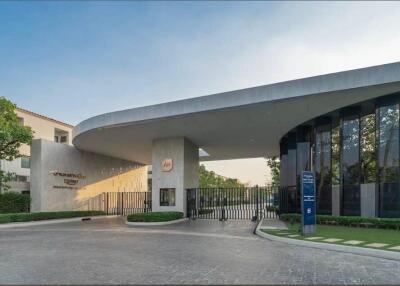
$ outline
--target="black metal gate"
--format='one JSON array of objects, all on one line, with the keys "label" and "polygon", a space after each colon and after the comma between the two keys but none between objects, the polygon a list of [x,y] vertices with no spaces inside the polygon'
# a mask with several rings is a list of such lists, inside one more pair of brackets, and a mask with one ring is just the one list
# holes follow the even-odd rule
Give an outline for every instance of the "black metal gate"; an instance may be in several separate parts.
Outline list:
[{"label": "black metal gate", "polygon": [[97,210],[104,211],[108,215],[128,215],[134,213],[138,213],[151,212],[151,192],[111,192],[107,193],[103,193],[97,196],[90,199],[87,207],[91,210]]},{"label": "black metal gate", "polygon": [[269,218],[274,218],[278,217],[279,209],[279,188],[274,186],[268,186],[266,187],[236,188],[196,188],[187,190],[187,217],[194,219],[217,219],[221,220],[234,219],[251,219],[264,217]]}]

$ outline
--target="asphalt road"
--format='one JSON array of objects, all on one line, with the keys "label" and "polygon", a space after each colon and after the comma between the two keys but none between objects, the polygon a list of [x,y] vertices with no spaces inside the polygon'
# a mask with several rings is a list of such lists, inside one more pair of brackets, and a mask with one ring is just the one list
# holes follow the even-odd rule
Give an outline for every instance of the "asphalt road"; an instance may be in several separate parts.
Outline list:
[{"label": "asphalt road", "polygon": [[337,252],[299,247],[266,240],[250,234],[253,226],[250,221],[236,222],[231,221],[225,222],[200,220],[162,227],[132,228],[123,224],[121,219],[114,218],[90,221],[0,230],[0,284],[7,284],[184,284],[244,284],[396,284],[400,284],[400,262],[396,261]]}]

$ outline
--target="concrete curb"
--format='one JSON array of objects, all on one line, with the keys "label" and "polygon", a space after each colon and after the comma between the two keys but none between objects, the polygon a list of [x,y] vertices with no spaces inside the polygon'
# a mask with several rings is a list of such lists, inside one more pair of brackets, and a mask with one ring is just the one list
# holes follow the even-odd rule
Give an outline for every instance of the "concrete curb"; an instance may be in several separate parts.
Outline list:
[{"label": "concrete curb", "polygon": [[42,220],[38,221],[24,222],[16,222],[0,224],[0,229],[14,228],[17,227],[26,227],[43,225],[54,224],[72,222],[78,222],[85,218],[90,218],[91,220],[98,219],[113,218],[118,216],[115,215],[108,215],[104,216],[86,216],[73,218],[59,219]]},{"label": "concrete curb", "polygon": [[261,237],[265,238],[269,240],[283,243],[305,247],[312,248],[341,252],[356,254],[361,255],[387,259],[400,261],[400,252],[397,252],[385,250],[373,249],[358,247],[325,243],[308,241],[300,240],[278,236],[268,234],[262,231],[261,230],[262,220],[256,230],[256,234]]},{"label": "concrete curb", "polygon": [[129,222],[125,220],[125,223],[130,226],[157,226],[168,225],[182,222],[187,221],[188,221],[188,218],[183,218],[181,219],[176,220],[161,222]]}]

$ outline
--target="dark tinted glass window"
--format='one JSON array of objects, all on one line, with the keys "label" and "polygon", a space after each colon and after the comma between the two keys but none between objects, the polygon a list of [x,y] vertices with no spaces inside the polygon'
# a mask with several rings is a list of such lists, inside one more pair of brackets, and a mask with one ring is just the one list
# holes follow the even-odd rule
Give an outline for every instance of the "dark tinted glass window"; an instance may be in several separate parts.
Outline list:
[{"label": "dark tinted glass window", "polygon": [[300,180],[300,178],[302,171],[309,171],[311,167],[310,160],[310,155],[311,141],[310,143],[311,135],[311,131],[309,127],[302,127],[298,129],[297,144],[297,171],[298,183]]},{"label": "dark tinted glass window", "polygon": [[287,185],[290,186],[296,186],[296,133],[290,133],[288,137],[288,145],[287,166]]},{"label": "dark tinted glass window", "polygon": [[342,172],[342,205],[343,215],[360,215],[360,162],[359,157],[360,135],[359,126],[360,122],[358,118],[353,119],[344,119],[342,125],[342,164],[341,168]]},{"label": "dark tinted glass window", "polygon": [[361,157],[361,183],[372,183],[376,182],[376,166],[375,137],[376,139],[375,130],[375,114],[369,114],[361,118],[361,124],[360,126],[361,130],[361,134],[360,143],[361,145],[360,149]]},{"label": "dark tinted glass window", "polygon": [[293,213],[298,211],[300,199],[297,193],[296,182],[296,152],[296,133],[292,132],[288,134],[288,140],[287,163],[287,178],[288,204],[288,212]]},{"label": "dark tinted glass window", "polygon": [[359,184],[359,178],[360,174],[359,169],[359,119],[354,119],[350,120],[343,120],[342,141],[342,152],[343,184],[348,185]]},{"label": "dark tinted glass window", "polygon": [[399,104],[393,104],[395,105],[383,106],[378,109],[378,168],[379,190],[379,202],[380,216],[385,217],[399,217],[400,213],[399,164]]},{"label": "dark tinted glass window", "polygon": [[318,127],[316,131],[315,142],[315,146],[314,165],[316,176],[316,186],[317,208],[317,214],[331,214],[331,200],[332,202],[331,193],[331,138],[330,125],[322,127]]},{"label": "dark tinted glass window", "polygon": [[163,188],[161,189],[160,190],[160,206],[175,206],[175,188]]},{"label": "dark tinted glass window", "polygon": [[297,175],[296,184],[296,194],[297,198],[296,205],[296,212],[301,213],[301,204],[300,202],[301,198],[300,181],[301,175],[303,171],[309,171],[311,168],[310,156],[311,150],[310,151],[311,145],[310,141],[311,137],[311,128],[304,126],[298,128],[297,133],[297,151],[296,155],[297,159],[296,158],[297,163],[296,167],[297,171],[296,170]]},{"label": "dark tinted glass window", "polygon": [[340,125],[337,125],[332,128],[332,185],[339,185],[340,183]]},{"label": "dark tinted glass window", "polygon": [[389,106],[386,106],[379,108],[379,135],[379,169],[380,181],[389,183],[394,182],[398,180],[399,155],[399,112],[398,105],[393,105]]}]

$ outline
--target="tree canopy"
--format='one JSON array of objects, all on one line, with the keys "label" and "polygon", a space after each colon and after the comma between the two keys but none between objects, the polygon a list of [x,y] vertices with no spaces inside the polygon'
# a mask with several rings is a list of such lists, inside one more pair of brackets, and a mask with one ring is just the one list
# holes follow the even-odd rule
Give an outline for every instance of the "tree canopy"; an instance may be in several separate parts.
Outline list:
[{"label": "tree canopy", "polygon": [[246,184],[241,183],[238,179],[228,178],[219,175],[212,171],[208,171],[205,167],[204,165],[200,165],[199,170],[199,187],[202,188],[239,188],[246,187]]},{"label": "tree canopy", "polygon": [[[17,158],[22,156],[20,153],[20,148],[22,144],[31,144],[33,137],[33,132],[31,128],[27,126],[23,126],[20,121],[15,111],[16,105],[11,102],[4,97],[0,97],[0,160],[4,160],[11,161]],[[7,187],[7,183],[10,179],[10,174],[0,170],[0,189],[3,189]]]},{"label": "tree canopy", "polygon": [[272,185],[279,185],[280,183],[280,161],[278,157],[275,156],[273,157],[266,158],[267,162],[267,164],[269,167],[271,172],[272,180]]}]

